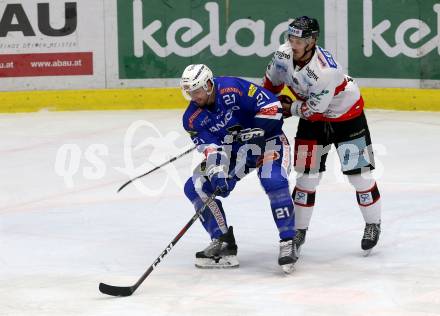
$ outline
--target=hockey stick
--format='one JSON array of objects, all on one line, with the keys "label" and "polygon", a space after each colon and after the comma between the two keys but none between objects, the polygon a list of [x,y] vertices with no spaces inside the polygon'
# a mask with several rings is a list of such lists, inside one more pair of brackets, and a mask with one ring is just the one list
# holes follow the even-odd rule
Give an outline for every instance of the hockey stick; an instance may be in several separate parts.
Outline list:
[{"label": "hockey stick", "polygon": [[104,283],[99,283],[99,289],[101,293],[113,296],[123,296],[123,297],[132,295],[136,290],[144,281],[163,259],[172,249],[175,245],[186,232],[199,217],[204,209],[209,204],[214,200],[218,192],[216,190],[196,212],[189,221],[166,247],[163,251],[154,261],[143,275],[139,279],[134,285],[125,287],[116,286],[108,285]]},{"label": "hockey stick", "polygon": [[147,172],[132,179],[123,184],[117,191],[117,193],[118,193],[128,185],[134,181],[147,175],[155,171],[168,164],[173,162],[178,159],[194,150],[197,147],[195,146],[194,146],[182,153],[177,156],[174,157],[168,161],[163,163],[160,165],[152,169]]}]

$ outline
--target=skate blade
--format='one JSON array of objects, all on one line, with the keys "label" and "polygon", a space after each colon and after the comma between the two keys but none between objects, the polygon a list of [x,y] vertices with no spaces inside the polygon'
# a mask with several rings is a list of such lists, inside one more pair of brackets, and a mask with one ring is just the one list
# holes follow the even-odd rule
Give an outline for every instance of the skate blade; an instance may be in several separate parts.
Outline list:
[{"label": "skate blade", "polygon": [[198,268],[203,269],[222,269],[237,268],[239,267],[239,263],[237,257],[238,256],[227,256],[219,258],[212,259],[214,258],[196,258],[195,266]]},{"label": "skate blade", "polygon": [[281,265],[281,267],[282,269],[285,274],[291,274],[294,270],[294,263],[290,264]]}]

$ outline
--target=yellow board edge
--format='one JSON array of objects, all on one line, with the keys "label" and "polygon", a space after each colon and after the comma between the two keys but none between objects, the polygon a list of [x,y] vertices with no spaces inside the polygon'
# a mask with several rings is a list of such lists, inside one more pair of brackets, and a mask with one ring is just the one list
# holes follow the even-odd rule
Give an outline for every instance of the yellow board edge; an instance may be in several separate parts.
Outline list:
[{"label": "yellow board edge", "polygon": [[[0,112],[6,113],[33,112],[42,110],[59,111],[98,110],[119,110],[142,109],[184,109],[188,103],[183,97],[179,88],[143,88],[141,89],[110,89],[88,90],[61,90],[39,91],[9,92],[0,92]],[[377,109],[419,111],[440,111],[440,89],[390,88],[361,88],[367,109]],[[291,94],[286,88],[283,93]]]}]

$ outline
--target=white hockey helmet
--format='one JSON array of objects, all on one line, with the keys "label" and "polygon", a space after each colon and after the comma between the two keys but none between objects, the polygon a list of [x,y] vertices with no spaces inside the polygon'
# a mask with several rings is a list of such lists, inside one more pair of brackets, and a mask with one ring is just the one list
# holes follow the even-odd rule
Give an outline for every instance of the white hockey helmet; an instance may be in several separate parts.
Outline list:
[{"label": "white hockey helmet", "polygon": [[213,74],[211,70],[206,65],[202,64],[192,64],[187,66],[183,72],[181,79],[180,84],[182,91],[183,96],[190,101],[191,97],[190,92],[194,91],[202,87],[207,93],[209,95],[213,92],[213,86],[211,90],[212,91],[208,91],[209,88],[207,83],[211,80],[212,85],[214,85],[213,78]]}]

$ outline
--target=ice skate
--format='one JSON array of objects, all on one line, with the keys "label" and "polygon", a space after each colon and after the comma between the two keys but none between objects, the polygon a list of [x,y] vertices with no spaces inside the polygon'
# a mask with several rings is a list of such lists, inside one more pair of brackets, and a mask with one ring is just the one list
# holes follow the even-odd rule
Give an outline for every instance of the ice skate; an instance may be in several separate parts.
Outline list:
[{"label": "ice skate", "polygon": [[301,246],[304,244],[306,235],[307,229],[298,229],[294,238],[293,241],[296,247],[297,253],[299,255],[301,250]]},{"label": "ice skate", "polygon": [[364,256],[368,256],[371,252],[373,247],[375,247],[379,239],[380,232],[381,232],[380,224],[381,223],[377,224],[371,223],[373,224],[366,224],[363,237],[361,241],[361,247],[364,251]]},{"label": "ice skate", "polygon": [[282,269],[286,274],[290,274],[294,269],[294,265],[298,259],[297,251],[296,250],[296,246],[292,239],[288,239],[290,240],[281,240],[280,243],[280,251],[278,259],[278,262]]},{"label": "ice skate", "polygon": [[233,229],[231,225],[226,233],[218,239],[213,239],[209,245],[202,251],[196,252],[196,261],[195,266],[199,268],[205,269],[214,268],[235,268],[239,266],[239,263],[237,257],[237,247],[233,233]]}]

